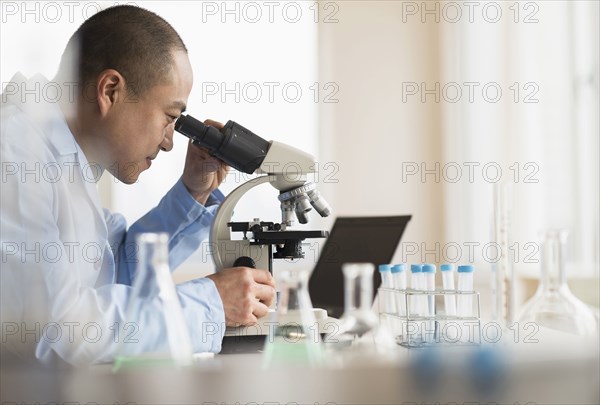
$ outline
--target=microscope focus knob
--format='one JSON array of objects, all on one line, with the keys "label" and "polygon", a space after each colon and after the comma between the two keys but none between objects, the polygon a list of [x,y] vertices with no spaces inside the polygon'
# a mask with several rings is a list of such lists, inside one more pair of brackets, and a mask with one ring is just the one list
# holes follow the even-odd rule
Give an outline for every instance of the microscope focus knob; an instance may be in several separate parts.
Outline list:
[{"label": "microscope focus knob", "polygon": [[237,258],[233,264],[233,267],[241,267],[256,268],[256,264],[254,260],[251,258],[246,256],[242,256],[238,258]]}]

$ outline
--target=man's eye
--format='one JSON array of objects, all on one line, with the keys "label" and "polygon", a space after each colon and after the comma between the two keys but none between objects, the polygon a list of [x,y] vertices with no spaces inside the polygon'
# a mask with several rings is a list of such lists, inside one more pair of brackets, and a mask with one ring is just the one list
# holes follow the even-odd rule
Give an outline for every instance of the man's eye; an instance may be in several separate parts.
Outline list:
[{"label": "man's eye", "polygon": [[175,122],[178,118],[178,117],[170,115],[166,116],[168,117],[169,123],[171,123]]}]

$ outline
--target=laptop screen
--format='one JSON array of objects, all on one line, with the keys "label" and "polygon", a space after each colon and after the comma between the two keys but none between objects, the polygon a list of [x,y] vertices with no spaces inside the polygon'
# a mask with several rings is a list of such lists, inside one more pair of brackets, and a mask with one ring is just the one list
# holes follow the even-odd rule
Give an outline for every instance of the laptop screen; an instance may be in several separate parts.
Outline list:
[{"label": "laptop screen", "polygon": [[[312,303],[315,308],[325,308],[330,316],[338,318],[343,314],[344,306],[344,279],[342,271],[342,264],[353,262],[369,262],[376,265],[390,263],[411,215],[406,216],[380,217],[338,217],[335,222],[328,238],[320,253],[319,259],[311,275],[309,282],[309,291]],[[381,283],[381,278],[376,268],[373,278],[373,299]]]}]

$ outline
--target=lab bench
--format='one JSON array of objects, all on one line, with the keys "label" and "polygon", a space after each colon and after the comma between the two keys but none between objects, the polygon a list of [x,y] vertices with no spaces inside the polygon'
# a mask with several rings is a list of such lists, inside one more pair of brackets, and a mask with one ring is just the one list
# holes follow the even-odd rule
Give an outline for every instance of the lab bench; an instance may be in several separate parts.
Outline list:
[{"label": "lab bench", "polygon": [[500,403],[521,404],[600,404],[598,351],[569,345],[533,354],[534,350],[525,346],[501,349],[495,352],[502,361],[491,367],[483,367],[470,361],[472,354],[481,353],[487,353],[479,348],[464,348],[454,351],[426,351],[398,346],[381,351],[342,351],[330,353],[327,363],[317,369],[294,366],[265,369],[262,354],[200,355],[192,367],[181,369],[155,367],[136,369],[114,374],[110,364],[83,369],[50,370],[2,367],[2,403],[144,404],[398,404],[477,404]]}]

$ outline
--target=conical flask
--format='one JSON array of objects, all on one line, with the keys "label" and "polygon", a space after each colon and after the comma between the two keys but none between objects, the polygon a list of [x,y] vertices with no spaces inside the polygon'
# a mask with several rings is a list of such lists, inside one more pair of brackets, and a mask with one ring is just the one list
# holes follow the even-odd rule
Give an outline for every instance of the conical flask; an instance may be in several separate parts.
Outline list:
[{"label": "conical flask", "polygon": [[540,326],[576,335],[592,336],[598,332],[598,325],[594,315],[587,305],[575,297],[571,292],[567,284],[565,265],[565,247],[567,235],[566,230],[549,230],[541,234],[542,254],[540,283],[534,297],[525,304],[519,317],[520,323],[533,322]]},{"label": "conical flask", "polygon": [[296,367],[314,367],[320,364],[323,356],[318,325],[310,299],[308,291],[309,272],[303,269],[285,269],[279,272],[279,281],[281,290],[275,316],[267,323],[269,330],[264,351],[264,364],[265,368],[298,366]]},{"label": "conical flask", "polygon": [[168,257],[168,233],[144,233],[137,236],[137,270],[127,308],[125,324],[121,329],[129,332],[120,337],[118,352],[113,371],[118,371],[126,368],[157,365],[162,366],[185,366],[191,364],[193,352],[190,337],[169,270]]},{"label": "conical flask", "polygon": [[327,337],[327,342],[332,343],[337,347],[344,347],[350,345],[354,340],[375,329],[378,324],[378,318],[372,310],[373,280],[374,265],[370,263],[347,263],[342,265],[342,271],[344,275],[344,312],[340,320],[340,331]]}]

